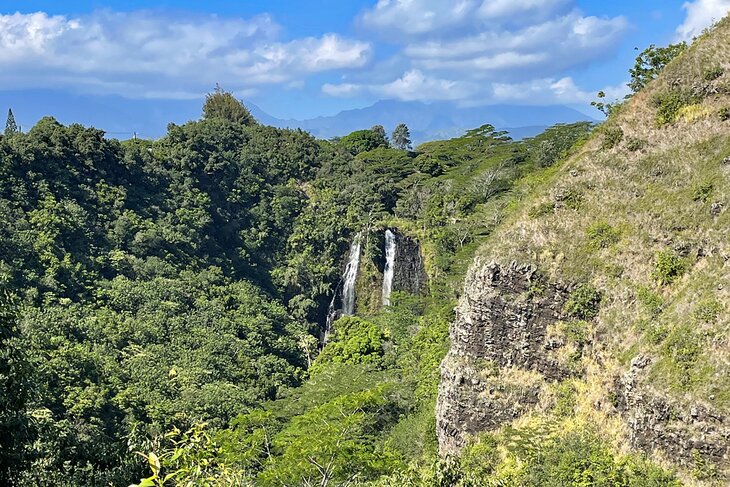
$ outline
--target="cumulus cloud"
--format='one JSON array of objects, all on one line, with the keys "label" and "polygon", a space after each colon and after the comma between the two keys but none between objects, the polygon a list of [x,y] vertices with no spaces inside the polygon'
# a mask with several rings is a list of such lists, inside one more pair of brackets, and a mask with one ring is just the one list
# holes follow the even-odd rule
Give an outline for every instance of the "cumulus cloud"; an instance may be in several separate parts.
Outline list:
[{"label": "cumulus cloud", "polygon": [[361,23],[366,27],[380,32],[389,36],[395,34],[418,35],[449,29],[466,21],[469,15],[473,13],[478,4],[477,0],[456,0],[452,1],[432,0],[379,0],[374,8],[363,12],[360,18]]},{"label": "cumulus cloud", "polygon": [[385,38],[399,47],[400,70],[389,81],[372,84],[351,82],[323,87],[323,92],[335,96],[351,96],[364,91],[404,99],[448,99],[470,104],[518,98],[527,103],[546,101],[586,99],[582,92],[563,89],[570,78],[564,78],[565,73],[599,59],[616,48],[629,28],[628,20],[622,16],[610,17],[586,16],[577,8],[576,0],[458,0],[447,2],[439,0],[379,0],[375,6],[364,11],[358,19],[362,27]]},{"label": "cumulus cloud", "polygon": [[436,78],[427,76],[419,70],[411,70],[391,82],[379,84],[356,84],[352,83],[332,84],[325,84],[321,90],[326,94],[339,97],[346,97],[364,93],[368,93],[390,99],[397,99],[407,101],[429,101],[460,100],[468,98],[478,92],[477,87],[467,82]]},{"label": "cumulus cloud", "polygon": [[[563,77],[558,79],[551,78],[537,79],[519,83],[493,83],[492,88],[492,99],[496,102],[503,103],[578,104],[586,104],[596,98],[596,93],[592,91],[587,91],[580,88],[571,77]],[[607,86],[602,89],[606,94],[606,99],[610,101],[623,99],[629,92],[626,82],[616,86]]]},{"label": "cumulus cloud", "polygon": [[518,30],[495,29],[472,36],[441,42],[433,41],[406,45],[405,52],[413,59],[414,65],[423,69],[457,71],[466,76],[481,79],[497,77],[547,76],[556,74],[599,57],[618,42],[627,28],[627,22],[624,18],[602,19],[594,17],[584,17],[574,12],[567,15]]},{"label": "cumulus cloud", "polygon": [[[584,90],[570,77],[533,79],[511,83],[496,82],[488,84],[466,81],[430,77],[418,70],[411,70],[392,82],[376,84],[362,84],[352,83],[326,84],[321,88],[325,94],[336,97],[348,97],[365,94],[370,94],[385,98],[406,101],[453,101],[464,106],[476,106],[503,103],[525,105],[549,105],[553,104],[586,105],[596,99],[597,90]],[[625,82],[612,86],[606,86],[600,89],[606,93],[606,99],[610,101],[621,100],[630,92]]]},{"label": "cumulus cloud", "polygon": [[297,39],[286,42],[276,41],[280,28],[269,16],[263,15],[249,19],[196,16],[172,19],[158,12],[143,11],[122,13],[104,11],[81,17],[51,16],[44,13],[0,15],[0,87],[48,88],[66,85],[107,94],[117,94],[130,97],[197,97],[219,81],[228,89],[244,92],[261,85],[275,83],[290,84],[309,74],[332,70],[361,67],[367,63],[371,55],[370,43],[346,39],[334,34]]},{"label": "cumulus cloud", "polygon": [[435,0],[379,0],[373,8],[364,11],[359,18],[360,24],[388,38],[400,37],[405,38],[416,36],[423,37],[437,35],[447,36],[451,34],[461,35],[502,24],[516,26],[534,24],[556,16],[566,14],[574,9],[575,0],[455,0],[451,1]]},{"label": "cumulus cloud", "polygon": [[686,12],[686,17],[682,25],[677,28],[677,39],[687,41],[701,34],[703,30],[726,16],[730,10],[730,0],[696,0],[685,2],[683,6]]}]

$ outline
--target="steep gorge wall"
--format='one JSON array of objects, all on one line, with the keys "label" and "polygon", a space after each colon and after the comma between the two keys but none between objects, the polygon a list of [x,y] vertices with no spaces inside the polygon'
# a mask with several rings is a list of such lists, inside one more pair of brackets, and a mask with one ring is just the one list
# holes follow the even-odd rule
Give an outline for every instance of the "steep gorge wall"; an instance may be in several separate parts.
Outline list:
[{"label": "steep gorge wall", "polygon": [[[442,454],[458,454],[470,436],[506,425],[529,411],[544,410],[544,405],[538,406],[551,384],[567,378],[582,378],[583,372],[567,365],[559,352],[568,345],[566,338],[555,330],[564,318],[563,307],[570,294],[568,286],[546,281],[532,266],[486,264],[476,261],[468,274],[463,295],[456,310],[456,318],[450,329],[451,347],[441,366],[441,379],[436,413],[439,448]],[[659,393],[648,384],[645,370],[652,359],[644,355],[637,355],[628,370],[613,378],[613,390],[604,390],[605,396],[593,406],[609,416],[617,416],[623,419],[631,446],[648,454],[656,453],[688,471],[707,464],[717,469],[717,479],[728,479],[730,463],[730,419],[702,403],[686,405]]]},{"label": "steep gorge wall", "polygon": [[483,265],[477,261],[467,276],[464,293],[456,310],[456,319],[450,328],[451,348],[442,364],[437,409],[437,428],[440,450],[443,454],[456,453],[465,443],[469,435],[496,428],[518,417],[538,402],[540,391],[545,383],[566,378],[570,373],[555,356],[555,351],[563,346],[563,342],[549,333],[549,329],[558,321],[568,293],[565,287],[549,284],[537,274],[532,267],[513,264],[507,268],[495,263]]},{"label": "steep gorge wall", "polygon": [[640,354],[632,360],[629,370],[615,380],[615,406],[617,411],[624,419],[628,427],[630,444],[634,447],[648,453],[659,451],[673,462],[689,469],[698,468],[698,462],[719,468],[718,476],[727,475],[730,468],[730,419],[705,404],[697,403],[689,405],[680,403],[652,389],[646,382],[646,370],[653,359],[649,356]]}]

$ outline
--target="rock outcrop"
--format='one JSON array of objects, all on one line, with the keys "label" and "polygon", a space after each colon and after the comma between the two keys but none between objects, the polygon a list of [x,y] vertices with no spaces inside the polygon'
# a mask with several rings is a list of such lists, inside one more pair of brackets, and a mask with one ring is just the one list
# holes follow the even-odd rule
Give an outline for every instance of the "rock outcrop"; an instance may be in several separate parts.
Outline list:
[{"label": "rock outcrop", "polygon": [[437,429],[440,451],[444,454],[457,453],[471,434],[495,428],[517,417],[537,403],[542,385],[567,377],[570,373],[553,354],[564,345],[561,341],[550,336],[549,329],[559,321],[569,291],[563,286],[550,284],[538,275],[534,268],[515,264],[505,267],[495,263],[483,264],[477,261],[472,267],[467,277],[464,293],[456,310],[456,319],[450,330],[452,346],[442,364],[437,409]]},{"label": "rock outcrop", "polygon": [[[556,331],[563,318],[562,311],[569,295],[569,287],[545,280],[530,266],[486,264],[476,261],[468,274],[463,295],[456,309],[456,318],[450,330],[451,348],[441,365],[441,379],[437,404],[437,429],[440,452],[445,455],[458,453],[471,435],[499,428],[533,409],[540,403],[544,391],[551,383],[582,374],[561,360],[560,352],[566,345],[565,337]],[[690,471],[707,469],[719,478],[727,479],[730,468],[730,418],[701,403],[686,405],[650,387],[647,374],[652,358],[640,354],[632,361],[629,371],[614,380],[613,391],[608,391],[604,404],[613,403],[610,414],[619,414],[625,422],[631,446],[649,454],[655,452]]]},{"label": "rock outcrop", "polygon": [[616,407],[626,421],[632,446],[648,453],[657,450],[674,462],[689,469],[697,469],[701,464],[714,466],[727,471],[730,467],[730,419],[702,404],[682,405],[655,391],[645,385],[645,369],[651,364],[651,358],[645,355],[639,355],[632,360],[630,369],[626,374],[616,380],[615,386]]},{"label": "rock outcrop", "polygon": [[424,295],[428,294],[428,276],[425,268],[420,246],[417,241],[395,229],[391,229],[395,236],[395,249],[394,264],[392,286],[392,291],[402,291],[417,295]]}]

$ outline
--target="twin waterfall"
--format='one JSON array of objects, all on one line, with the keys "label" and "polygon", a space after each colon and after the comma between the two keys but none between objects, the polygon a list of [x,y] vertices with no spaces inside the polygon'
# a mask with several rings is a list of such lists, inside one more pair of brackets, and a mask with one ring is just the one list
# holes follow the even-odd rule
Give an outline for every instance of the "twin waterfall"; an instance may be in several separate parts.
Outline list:
[{"label": "twin waterfall", "polygon": [[392,290],[392,286],[395,266],[396,246],[396,241],[394,233],[388,229],[385,233],[385,250],[386,262],[384,268],[384,274],[382,292],[382,302],[383,306],[388,306],[390,303],[390,297]]},{"label": "twin waterfall", "polygon": [[[414,294],[420,294],[426,289],[423,285],[425,275],[418,243],[409,237],[397,234],[397,230],[385,229],[385,236],[383,277],[381,298],[382,306],[389,306],[392,290],[405,291]],[[356,286],[362,251],[362,233],[358,233],[354,238],[351,244],[345,268],[340,281],[335,290],[328,309],[325,326],[321,336],[322,343],[326,344],[332,331],[332,325],[339,317],[354,315],[356,307]]]}]

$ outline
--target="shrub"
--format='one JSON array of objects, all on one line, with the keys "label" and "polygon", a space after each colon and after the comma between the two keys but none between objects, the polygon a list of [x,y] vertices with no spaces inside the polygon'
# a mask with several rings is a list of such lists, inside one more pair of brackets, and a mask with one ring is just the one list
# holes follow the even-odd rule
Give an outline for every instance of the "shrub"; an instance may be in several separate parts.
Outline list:
[{"label": "shrub", "polygon": [[646,147],[648,143],[646,140],[634,137],[630,137],[626,143],[626,147],[629,151],[634,152],[642,150]]},{"label": "shrub", "polygon": [[554,414],[559,417],[566,417],[570,416],[574,413],[577,402],[577,387],[570,381],[564,381],[556,386],[555,390],[556,394],[556,400],[553,409]]},{"label": "shrub", "polygon": [[554,204],[550,202],[545,202],[532,207],[528,212],[529,216],[534,219],[547,215],[554,213]]},{"label": "shrub", "polygon": [[587,235],[589,242],[589,246],[594,249],[605,249],[616,243],[620,240],[620,232],[609,225],[609,224],[603,221],[599,221],[592,224],[587,230]]},{"label": "shrub", "polygon": [[608,127],[604,129],[603,134],[604,135],[603,139],[602,148],[605,149],[610,149],[615,147],[620,143],[624,136],[624,132],[620,127],[616,126],[617,127]]},{"label": "shrub", "polygon": [[721,77],[724,73],[724,68],[718,66],[714,66],[716,67],[709,68],[705,70],[703,78],[707,81],[713,81]]},{"label": "shrub", "polygon": [[518,485],[545,486],[651,486],[677,487],[681,485],[673,475],[637,456],[620,457],[608,449],[605,444],[595,433],[588,431],[570,431],[553,440],[550,444],[538,449],[536,455],[526,463],[524,476]]},{"label": "shrub", "polygon": [[644,287],[640,287],[635,295],[639,301],[644,307],[647,312],[653,317],[657,316],[662,311],[663,305],[663,299],[659,295],[648,288]]},{"label": "shrub", "polygon": [[587,284],[581,284],[571,293],[563,308],[563,312],[569,316],[581,320],[590,320],[594,318],[598,315],[601,298],[600,293],[594,288]]},{"label": "shrub", "polygon": [[662,126],[674,123],[676,121],[679,111],[684,107],[701,101],[699,97],[687,91],[672,90],[672,91],[661,93],[655,96],[653,101],[654,105],[657,110],[656,121],[658,126]]},{"label": "shrub", "polygon": [[712,323],[716,321],[719,314],[722,310],[722,304],[713,299],[699,302],[693,314],[695,320],[701,323]]},{"label": "shrub", "polygon": [[579,209],[583,199],[582,193],[576,189],[570,188],[568,189],[562,189],[558,191],[555,195],[555,201],[565,207],[575,210]]},{"label": "shrub", "polygon": [[658,345],[665,340],[669,333],[667,326],[659,323],[654,322],[646,324],[642,327],[646,337],[647,341],[652,345]]},{"label": "shrub", "polygon": [[588,330],[590,325],[586,321],[576,320],[571,320],[564,323],[563,322],[562,331],[567,338],[578,345],[580,349],[589,341]]},{"label": "shrub", "polygon": [[[690,325],[686,324],[675,328],[667,335],[661,350],[664,355],[671,358],[682,370],[686,371],[692,368],[699,358],[702,351],[701,337],[694,331]],[[687,381],[688,377],[684,376],[683,382]]]},{"label": "shrub", "polygon": [[486,433],[478,436],[477,440],[469,444],[463,451],[459,459],[461,468],[464,472],[468,472],[469,476],[476,479],[483,480],[487,480],[499,463],[500,459],[497,440],[493,435]]},{"label": "shrub", "polygon": [[714,188],[714,183],[707,181],[698,184],[694,186],[693,193],[693,201],[702,202],[706,202],[709,198]]},{"label": "shrub", "polygon": [[693,448],[692,453],[694,466],[691,472],[694,477],[698,480],[715,480],[719,479],[719,473],[716,465],[712,462],[702,457],[699,451]]},{"label": "shrub", "polygon": [[719,110],[718,114],[720,118],[722,121],[726,121],[730,120],[730,107],[724,107]]},{"label": "shrub", "polygon": [[674,252],[670,250],[664,250],[657,253],[655,257],[655,262],[654,269],[652,273],[652,277],[659,282],[660,285],[667,285],[673,282],[685,272],[687,265],[685,260]]},{"label": "shrub", "polygon": [[713,115],[713,111],[711,107],[700,104],[692,104],[681,107],[676,115],[675,119],[690,123],[697,120],[709,118]]}]

